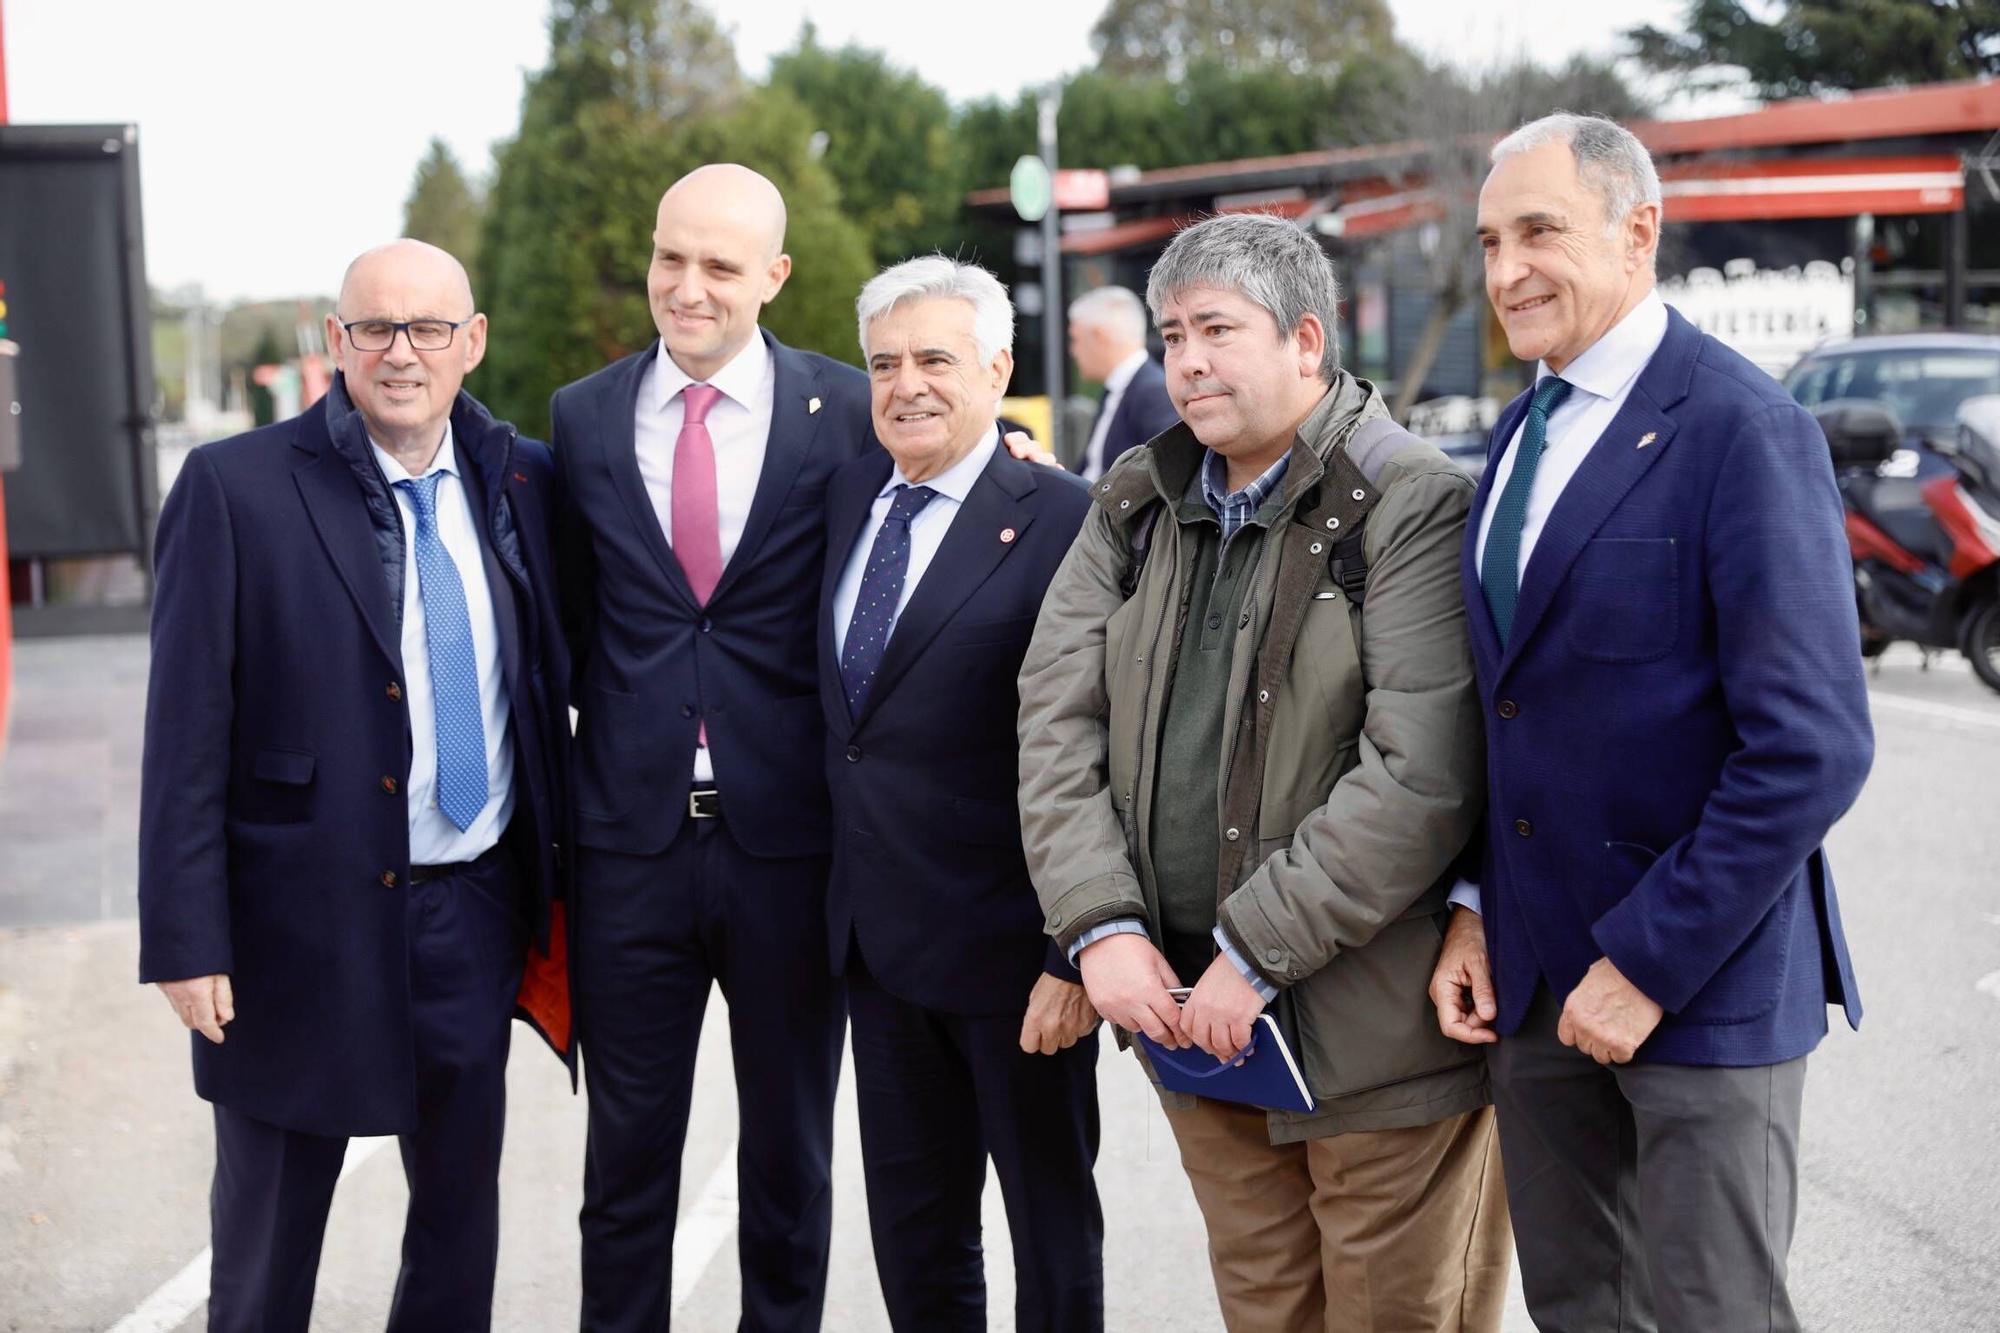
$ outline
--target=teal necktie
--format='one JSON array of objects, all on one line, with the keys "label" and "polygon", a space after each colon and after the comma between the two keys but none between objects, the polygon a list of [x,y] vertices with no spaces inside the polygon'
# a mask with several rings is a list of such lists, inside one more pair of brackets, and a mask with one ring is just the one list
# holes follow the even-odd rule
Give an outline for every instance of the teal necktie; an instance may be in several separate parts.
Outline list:
[{"label": "teal necktie", "polygon": [[1538,466],[1545,449],[1548,420],[1573,386],[1553,374],[1542,379],[1534,390],[1511,475],[1496,507],[1488,533],[1481,570],[1482,588],[1503,649],[1507,646],[1518,602],[1521,542],[1529,499]]}]

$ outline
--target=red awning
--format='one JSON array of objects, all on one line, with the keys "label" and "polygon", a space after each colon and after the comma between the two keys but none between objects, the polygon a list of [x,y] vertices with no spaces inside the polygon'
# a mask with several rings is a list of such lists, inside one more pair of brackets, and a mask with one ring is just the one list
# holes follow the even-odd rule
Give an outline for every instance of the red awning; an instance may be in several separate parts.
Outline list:
[{"label": "red awning", "polygon": [[1670,167],[1661,173],[1666,219],[1670,223],[1856,216],[1861,213],[1916,214],[1959,211],[1963,204],[1963,173],[1959,158],[1948,154],[1910,157],[1693,163]]}]

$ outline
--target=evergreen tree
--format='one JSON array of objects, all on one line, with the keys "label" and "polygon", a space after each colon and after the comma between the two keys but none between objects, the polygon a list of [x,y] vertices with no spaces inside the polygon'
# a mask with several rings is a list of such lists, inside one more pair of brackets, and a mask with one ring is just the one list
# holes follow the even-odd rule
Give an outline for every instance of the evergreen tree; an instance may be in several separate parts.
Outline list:
[{"label": "evergreen tree", "polygon": [[434,244],[458,258],[471,272],[476,265],[483,201],[475,187],[464,174],[454,154],[442,140],[434,137],[422,162],[417,167],[405,208],[403,235]]},{"label": "evergreen tree", "polygon": [[787,199],[795,271],[779,298],[765,310],[765,326],[786,342],[859,361],[852,316],[854,296],[871,271],[865,238],[840,210],[835,183],[810,153],[813,121],[789,94],[745,86],[727,40],[710,16],[689,0],[556,0],[549,65],[529,79],[518,136],[498,150],[479,259],[479,290],[493,330],[476,389],[495,411],[531,433],[546,433],[548,397],[554,389],[641,347],[656,336],[644,288],[658,198],[675,179],[705,162],[738,161],[770,177]]}]

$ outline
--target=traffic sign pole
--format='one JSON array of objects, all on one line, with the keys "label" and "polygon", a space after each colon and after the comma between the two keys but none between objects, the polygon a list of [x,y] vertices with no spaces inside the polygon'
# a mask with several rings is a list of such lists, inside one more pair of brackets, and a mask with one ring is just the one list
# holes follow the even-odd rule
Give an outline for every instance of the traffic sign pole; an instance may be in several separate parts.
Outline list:
[{"label": "traffic sign pole", "polygon": [[1053,83],[1038,96],[1039,151],[1051,193],[1051,203],[1041,217],[1043,277],[1043,325],[1045,390],[1050,404],[1050,448],[1061,458],[1064,414],[1064,374],[1066,358],[1065,311],[1062,299],[1062,260],[1060,246],[1060,209],[1053,204],[1053,184],[1058,168],[1057,118],[1061,100],[1060,84]]}]

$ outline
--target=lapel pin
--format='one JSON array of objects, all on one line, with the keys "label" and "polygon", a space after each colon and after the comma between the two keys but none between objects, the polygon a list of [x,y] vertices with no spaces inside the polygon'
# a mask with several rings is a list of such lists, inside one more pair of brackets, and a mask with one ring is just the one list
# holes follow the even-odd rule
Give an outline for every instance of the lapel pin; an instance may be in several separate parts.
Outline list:
[{"label": "lapel pin", "polygon": [[1637,441],[1636,449],[1643,449],[1655,441],[1657,437],[1656,432],[1648,432]]},{"label": "lapel pin", "polygon": [[819,397],[815,396],[810,399],[808,405],[808,410],[809,414],[815,414],[821,409],[822,401]]},{"label": "lapel pin", "polygon": [[1002,530],[999,535],[1000,541],[1004,544],[1010,544],[1016,539],[1017,533],[1015,528],[1007,527]]},{"label": "lapel pin", "polygon": [[520,472],[516,472],[512,474],[515,481],[521,483],[526,483],[528,479],[524,473]]}]

